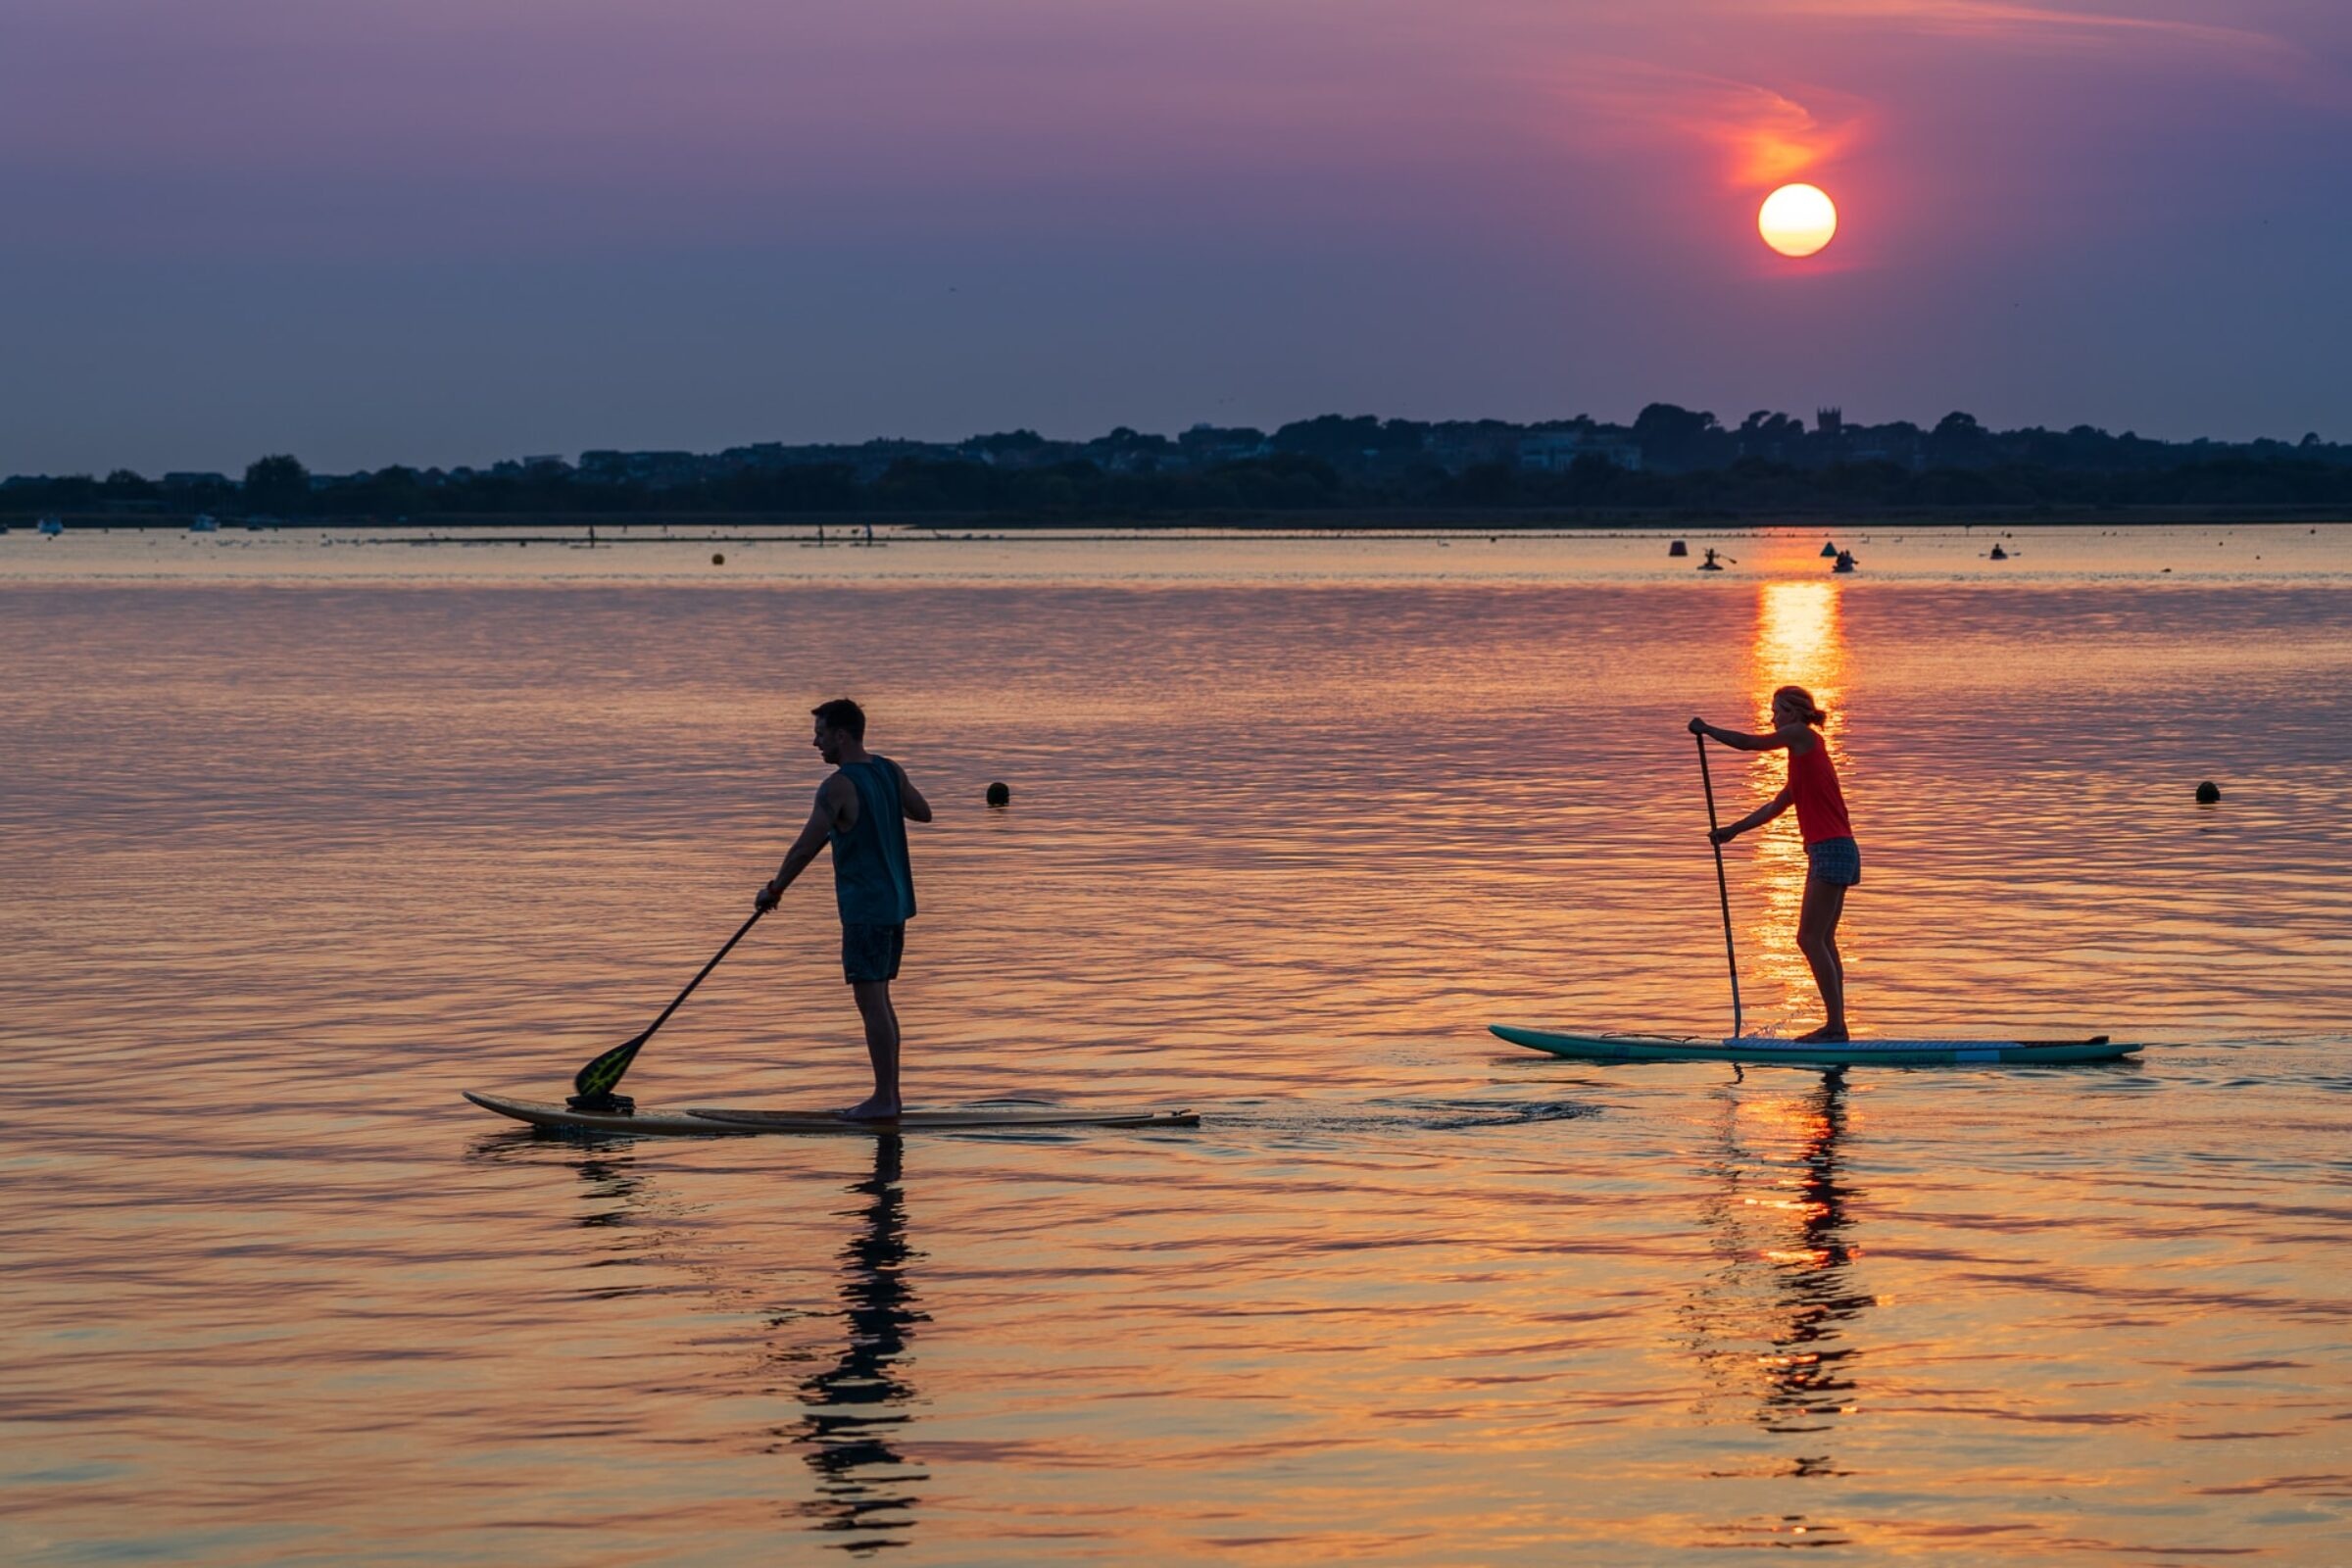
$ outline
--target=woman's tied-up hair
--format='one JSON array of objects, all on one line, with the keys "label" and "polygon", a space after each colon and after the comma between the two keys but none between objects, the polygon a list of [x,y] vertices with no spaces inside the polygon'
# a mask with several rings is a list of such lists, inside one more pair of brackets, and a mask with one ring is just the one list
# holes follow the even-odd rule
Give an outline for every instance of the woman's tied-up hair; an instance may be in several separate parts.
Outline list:
[{"label": "woman's tied-up hair", "polygon": [[1785,699],[1801,706],[1804,722],[1819,728],[1826,724],[1827,713],[1818,707],[1809,691],[1799,686],[1786,685],[1775,691],[1773,702],[1777,708]]}]

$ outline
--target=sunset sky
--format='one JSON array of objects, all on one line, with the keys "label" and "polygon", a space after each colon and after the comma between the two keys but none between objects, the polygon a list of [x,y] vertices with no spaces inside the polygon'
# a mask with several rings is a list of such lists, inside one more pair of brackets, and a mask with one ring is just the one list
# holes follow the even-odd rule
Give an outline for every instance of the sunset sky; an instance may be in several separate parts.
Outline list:
[{"label": "sunset sky", "polygon": [[[2330,0],[4,0],[0,24],[0,472],[228,467],[282,450],[323,468],[483,462],[515,453],[962,434],[1027,425],[1057,436],[1358,412],[1423,417],[1629,417],[1657,398],[1740,416],[1840,403],[1850,418],[2096,424],[2160,436],[2352,436],[2352,5]],[[1763,196],[1790,178],[1822,185],[1840,209],[1835,243],[1802,262],[1774,255],[1754,227]]]}]

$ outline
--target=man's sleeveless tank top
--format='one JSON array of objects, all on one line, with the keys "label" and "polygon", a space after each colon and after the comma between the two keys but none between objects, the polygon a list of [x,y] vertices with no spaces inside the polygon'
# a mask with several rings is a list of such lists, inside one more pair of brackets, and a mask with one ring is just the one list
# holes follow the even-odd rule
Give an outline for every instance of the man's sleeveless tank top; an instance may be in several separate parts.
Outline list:
[{"label": "man's sleeveless tank top", "polygon": [[901,925],[916,913],[902,804],[896,772],[886,760],[876,756],[867,761],[842,763],[841,770],[858,791],[858,819],[847,833],[836,831],[830,837],[840,918],[847,924]]}]

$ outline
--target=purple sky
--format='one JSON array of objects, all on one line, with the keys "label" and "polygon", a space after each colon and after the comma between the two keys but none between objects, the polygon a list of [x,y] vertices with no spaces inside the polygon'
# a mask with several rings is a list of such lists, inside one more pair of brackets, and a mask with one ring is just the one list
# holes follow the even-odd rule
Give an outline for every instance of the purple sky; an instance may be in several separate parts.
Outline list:
[{"label": "purple sky", "polygon": [[[1995,424],[2089,422],[2160,436],[2352,435],[2352,5],[2343,0],[0,0],[0,472],[233,466],[286,449],[320,467],[477,462],[524,452],[961,434],[1029,424],[1054,435],[1362,412],[1418,416],[1630,416],[1654,398],[1741,415],[1840,402],[1851,418],[1932,420],[1958,407]],[[1819,182],[1840,203],[1840,237],[1809,263],[1775,258],[1754,235],[1754,210],[1775,181]]]}]

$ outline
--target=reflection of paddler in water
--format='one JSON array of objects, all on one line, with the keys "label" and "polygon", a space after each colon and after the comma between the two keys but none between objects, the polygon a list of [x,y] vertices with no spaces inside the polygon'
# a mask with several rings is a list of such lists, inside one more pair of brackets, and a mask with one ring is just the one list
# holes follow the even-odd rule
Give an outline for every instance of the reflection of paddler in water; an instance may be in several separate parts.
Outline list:
[{"label": "reflection of paddler in water", "polygon": [[[1756,1422],[1775,1433],[1818,1432],[1850,1406],[1854,1386],[1850,1367],[1857,1350],[1839,1344],[1841,1325],[1855,1319],[1876,1298],[1854,1291],[1846,1271],[1855,1254],[1845,1238],[1851,1224],[1838,1148],[1845,1130],[1845,1068],[1827,1070],[1818,1090],[1802,1102],[1793,1191],[1787,1200],[1762,1200],[1740,1193],[1741,1182],[1758,1164],[1740,1140],[1740,1110],[1759,1106],[1755,1100],[1733,1099],[1722,1168],[1732,1183],[1716,1219],[1726,1235],[1729,1261],[1697,1304],[1723,1312],[1726,1320],[1701,1326],[1710,1361],[1723,1365],[1754,1368],[1762,1375]],[[1772,1217],[1794,1212],[1795,1234],[1761,1238],[1748,1234],[1750,1216]],[[1818,1473],[1829,1467],[1826,1456],[1802,1456],[1795,1461],[1795,1474]],[[1762,1321],[1731,1321],[1759,1297],[1764,1310]]]},{"label": "reflection of paddler in water", "polygon": [[[799,1380],[802,1419],[771,1434],[800,1449],[816,1478],[818,1495],[796,1508],[821,1532],[854,1537],[836,1544],[857,1556],[904,1544],[917,1498],[906,1487],[929,1479],[889,1444],[889,1435],[909,1418],[898,1408],[913,1401],[915,1392],[899,1371],[911,1327],[929,1318],[918,1310],[903,1269],[915,1254],[906,1239],[906,1215],[902,1191],[904,1139],[894,1134],[875,1138],[873,1174],[847,1189],[867,1201],[843,1215],[860,1222],[840,1251],[839,1316],[844,1325],[843,1346],[831,1365]],[[659,1208],[626,1150],[588,1152],[575,1168],[600,1205],[576,1221],[585,1228],[607,1229],[659,1219]],[[722,1301],[739,1294],[713,1270],[697,1269]],[[654,1287],[638,1282],[594,1293],[605,1298],[632,1295]],[[809,1350],[797,1347],[776,1352],[773,1360],[794,1363],[811,1359]],[[808,1314],[769,1312],[770,1328],[806,1322]],[[612,1242],[622,1254],[643,1250],[649,1240]]]},{"label": "reflection of paddler in water", "polygon": [[1773,696],[1774,730],[1763,735],[1726,730],[1692,717],[1690,731],[1740,751],[1761,752],[1786,749],[1789,754],[1788,783],[1768,804],[1739,821],[1711,832],[1717,845],[1770,822],[1794,806],[1809,863],[1796,939],[1819,987],[1827,1013],[1825,1023],[1797,1039],[1810,1042],[1842,1042],[1848,1039],[1842,965],[1835,939],[1847,888],[1860,881],[1860,858],[1825,735],[1818,732],[1828,718],[1802,687],[1783,686]]},{"label": "reflection of paddler in water", "polygon": [[872,1096],[839,1114],[856,1119],[891,1119],[901,1114],[900,1066],[901,1031],[888,987],[898,976],[907,921],[916,913],[905,823],[932,821],[933,810],[897,762],[864,750],[865,715],[857,703],[843,697],[814,708],[812,744],[836,770],[820,786],[810,814],[776,874],[755,897],[757,909],[770,910],[823,846],[831,845],[839,914],[843,923],[843,968],[862,1020],[875,1085]]},{"label": "reflection of paddler in water", "polygon": [[858,1536],[839,1544],[860,1555],[903,1543],[879,1533],[910,1528],[906,1513],[919,1499],[905,1491],[908,1484],[929,1479],[890,1446],[889,1437],[909,1418],[896,1407],[912,1400],[913,1391],[898,1372],[910,1326],[928,1319],[917,1309],[903,1269],[913,1254],[906,1237],[906,1211],[902,1195],[903,1138],[888,1134],[876,1139],[874,1175],[850,1189],[868,1198],[859,1229],[842,1250],[841,1315],[847,1329],[846,1344],[834,1365],[805,1378],[800,1385],[807,1411],[801,1421],[777,1434],[798,1446],[817,1479],[818,1497],[802,1508],[824,1531]]}]

